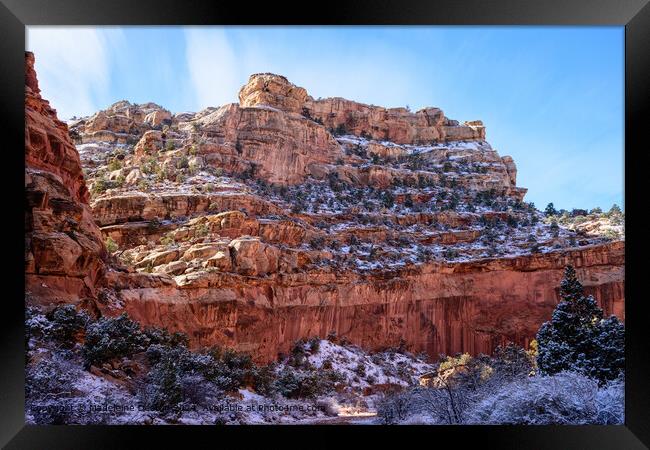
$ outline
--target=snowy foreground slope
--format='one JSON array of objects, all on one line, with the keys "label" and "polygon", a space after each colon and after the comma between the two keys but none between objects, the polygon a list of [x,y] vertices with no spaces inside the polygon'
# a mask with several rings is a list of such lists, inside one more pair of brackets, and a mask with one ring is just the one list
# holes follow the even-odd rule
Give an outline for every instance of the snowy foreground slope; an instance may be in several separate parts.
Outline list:
[{"label": "snowy foreground slope", "polygon": [[[115,379],[83,370],[82,361],[70,351],[33,350],[36,362],[29,373],[36,389],[28,394],[27,423],[42,423],[60,415],[68,423],[149,424],[280,424],[349,421],[358,421],[372,423],[376,421],[376,402],[382,395],[381,389],[391,386],[406,388],[417,383],[418,376],[434,367],[411,355],[390,351],[369,355],[357,347],[337,345],[322,339],[319,351],[307,354],[309,363],[298,369],[289,366],[286,360],[275,367],[275,376],[280,379],[291,372],[300,376],[331,363],[331,368],[340,374],[340,386],[328,394],[308,399],[291,399],[278,395],[260,395],[251,388],[243,388],[212,398],[210,403],[199,406],[189,405],[181,411],[167,414],[149,410],[142,405],[141,398],[122,383],[109,381]],[[41,392],[45,400],[30,401],[29,396],[38,397]],[[61,395],[46,395],[64,387]]]},{"label": "snowy foreground slope", "polygon": [[[191,352],[163,332],[153,330],[137,331],[127,319],[117,319],[87,323],[84,345],[74,340],[84,316],[64,307],[53,313],[44,314],[31,310],[26,323],[29,335],[26,395],[26,421],[33,424],[413,424],[486,423],[560,424],[623,423],[624,383],[620,378],[600,386],[596,381],[574,373],[564,372],[554,376],[536,376],[530,352],[510,346],[496,357],[460,355],[433,363],[425,356],[417,356],[400,349],[369,353],[332,335],[327,340],[314,338],[297,342],[289,355],[268,366],[257,366],[244,356],[229,351]],[[112,355],[121,352],[128,356],[114,357],[105,363],[91,362],[97,350]],[[100,331],[104,338],[93,344],[95,331]],[[148,339],[134,343],[146,334]]]}]

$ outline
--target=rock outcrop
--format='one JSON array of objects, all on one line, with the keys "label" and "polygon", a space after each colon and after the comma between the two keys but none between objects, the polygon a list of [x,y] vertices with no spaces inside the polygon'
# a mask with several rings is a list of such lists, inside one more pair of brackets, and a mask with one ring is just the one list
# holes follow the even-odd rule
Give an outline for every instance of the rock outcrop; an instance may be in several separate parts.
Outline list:
[{"label": "rock outcrop", "polygon": [[304,88],[293,85],[284,76],[265,73],[251,75],[249,81],[239,92],[240,105],[244,107],[255,106],[267,106],[288,112],[301,113],[307,117],[318,121],[329,128],[360,136],[366,136],[378,140],[385,140],[400,144],[428,144],[434,142],[450,140],[477,140],[485,138],[485,130],[481,121],[466,122],[462,125],[445,117],[443,112],[438,108],[425,108],[414,113],[405,108],[385,108],[363,104],[341,98],[332,98],[315,100],[309,96]]},{"label": "rock outcrop", "polygon": [[26,199],[25,222],[25,257],[26,291],[29,298],[36,302],[54,303],[59,302],[77,302],[94,297],[96,285],[103,273],[106,253],[99,228],[94,221],[88,204],[89,196],[82,171],[79,155],[69,135],[67,125],[58,120],[55,110],[41,97],[34,67],[34,54],[27,52],[25,57],[26,67],[25,108],[25,191]]},{"label": "rock outcrop", "polygon": [[[270,277],[241,277],[214,273],[209,281],[186,285],[180,294],[176,290],[126,289],[121,292],[126,310],[134,317],[146,323],[164,326],[187,333],[195,346],[220,344],[251,352],[261,361],[273,361],[279,352],[288,352],[293,342],[305,336],[326,336],[331,330],[368,349],[377,350],[406,342],[410,351],[423,351],[433,356],[462,352],[490,354],[496,346],[510,341],[527,346],[542,322],[548,320],[558,300],[558,288],[565,264],[576,264],[579,278],[584,280],[586,291],[596,297],[606,313],[624,318],[624,247],[622,243],[541,255],[453,264],[430,264],[417,269],[365,276],[351,272],[337,273],[322,271]],[[262,249],[257,248],[245,267],[247,271],[263,262],[262,276],[269,269]]]},{"label": "rock outcrop", "polygon": [[211,145],[199,146],[198,151],[207,164],[223,167],[239,172],[248,171],[255,176],[275,184],[296,184],[304,181],[313,172],[313,167],[334,164],[337,159],[343,157],[342,149],[325,127],[289,110],[285,111],[261,104],[245,107],[243,102],[242,106],[234,104],[225,106],[199,119],[195,123],[207,135],[211,137]]},{"label": "rock outcrop", "polygon": [[91,142],[102,141],[114,143],[126,143],[132,135],[141,133],[151,128],[160,129],[164,126],[172,123],[172,116],[170,112],[153,103],[137,105],[124,100],[111,105],[107,110],[101,111],[88,118],[76,121],[74,125],[81,133],[80,142]]},{"label": "rock outcrop", "polygon": [[268,73],[262,74],[253,74],[246,85],[242,87],[239,93],[240,106],[245,107],[251,107],[260,105],[264,105],[279,109],[288,112],[301,113],[307,96],[307,92],[304,88],[295,86],[282,76]]},{"label": "rock outcrop", "polygon": [[428,144],[436,142],[485,139],[485,129],[481,121],[467,122],[462,124],[446,118],[441,110],[437,108],[426,108],[413,113],[405,108],[386,108],[363,104],[340,98],[332,98],[320,100],[314,100],[310,98],[305,104],[304,111],[308,116],[320,121],[327,127],[358,136],[367,136],[372,139],[389,141],[399,144]]}]

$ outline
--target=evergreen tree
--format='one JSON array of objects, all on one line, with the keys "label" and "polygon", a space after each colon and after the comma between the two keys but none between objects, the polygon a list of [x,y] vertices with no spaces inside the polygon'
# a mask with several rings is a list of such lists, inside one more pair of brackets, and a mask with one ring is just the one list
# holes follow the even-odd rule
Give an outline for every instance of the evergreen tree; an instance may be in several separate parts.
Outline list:
[{"label": "evergreen tree", "polygon": [[165,352],[157,363],[152,368],[147,377],[147,384],[145,388],[146,396],[146,405],[154,410],[165,413],[177,407],[183,401],[180,379],[179,380],[180,365],[178,360],[171,357],[171,352]]},{"label": "evergreen tree", "polygon": [[625,365],[624,356],[624,326],[614,315],[609,318],[602,320],[599,325],[599,331],[594,338],[594,346],[597,350],[593,359],[585,361],[585,371],[590,377],[605,380],[609,380],[616,379],[623,370]]},{"label": "evergreen tree", "polygon": [[541,373],[552,374],[567,370],[579,372],[603,382],[617,378],[624,369],[624,327],[614,315],[603,321],[603,313],[592,296],[585,296],[583,287],[577,278],[573,267],[566,266],[565,275],[560,287],[561,300],[554,311],[551,321],[544,323],[537,332],[538,352],[537,363]]},{"label": "evergreen tree", "polygon": [[608,213],[609,216],[616,215],[620,215],[622,214],[622,210],[621,209],[617,204],[613,204]]},{"label": "evergreen tree", "polygon": [[391,192],[387,190],[382,196],[381,200],[382,202],[384,207],[388,208],[392,208],[394,204],[394,198]]},{"label": "evergreen tree", "polygon": [[556,220],[553,219],[550,225],[550,229],[553,236],[553,237],[557,238],[559,235],[559,226]]},{"label": "evergreen tree", "polygon": [[556,209],[555,210],[554,205],[552,202],[548,204],[545,210],[545,214],[546,216],[557,215],[558,213]]}]

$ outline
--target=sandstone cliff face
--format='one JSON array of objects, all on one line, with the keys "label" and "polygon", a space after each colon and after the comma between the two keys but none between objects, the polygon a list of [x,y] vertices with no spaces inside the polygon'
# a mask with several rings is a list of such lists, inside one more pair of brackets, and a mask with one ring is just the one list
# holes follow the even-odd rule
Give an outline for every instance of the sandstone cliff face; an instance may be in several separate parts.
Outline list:
[{"label": "sandstone cliff face", "polygon": [[457,122],[446,118],[440,108],[428,108],[412,113],[405,108],[385,108],[363,104],[341,98],[334,98],[315,100],[307,95],[307,91],[290,83],[285,77],[272,74],[254,74],[240,91],[239,96],[241,106],[254,106],[263,105],[289,112],[300,113],[319,122],[332,129],[340,129],[358,136],[366,135],[377,140],[385,140],[400,144],[421,144],[449,140],[477,140],[485,138],[485,130],[481,121],[467,122],[461,125]]},{"label": "sandstone cliff face", "polygon": [[92,142],[101,141],[121,143],[125,143],[129,135],[140,133],[151,128],[159,129],[166,124],[171,124],[172,117],[170,112],[153,103],[149,103],[140,105],[132,104],[127,101],[119,101],[104,111],[100,111],[88,118],[77,121],[74,126],[81,132],[80,142]]},{"label": "sandstone cliff face", "polygon": [[496,346],[510,341],[527,346],[542,322],[547,321],[558,300],[557,287],[561,281],[565,264],[574,263],[588,293],[595,295],[606,312],[624,318],[623,244],[617,244],[537,256],[456,264],[426,265],[417,269],[363,277],[351,272],[341,273],[321,272],[264,278],[230,277],[216,272],[209,281],[186,286],[179,294],[176,290],[126,289],[121,292],[126,310],[139,320],[188,333],[196,346],[216,343],[251,352],[261,361],[273,361],[279,352],[287,352],[295,340],[305,336],[324,336],[332,330],[358,344],[373,350],[396,346],[404,339],[411,351],[423,351],[433,356],[462,352],[490,354]]},{"label": "sandstone cliff face", "polygon": [[341,98],[314,100],[310,98],[305,104],[304,110],[307,115],[319,120],[328,127],[335,129],[341,129],[357,136],[368,136],[373,139],[390,141],[399,144],[424,144],[440,141],[473,140],[485,139],[485,129],[481,121],[468,122],[461,124],[446,118],[441,110],[437,108],[426,108],[413,113],[405,108],[385,108],[362,104]]},{"label": "sandstone cliff face", "polygon": [[195,122],[208,135],[216,145],[211,149],[207,146],[204,151],[199,146],[199,154],[205,153],[205,162],[234,168],[238,166],[254,171],[255,175],[271,183],[294,184],[301,182],[312,172],[312,166],[332,164],[343,155],[340,146],[327,131],[324,127],[290,110],[284,111],[263,105],[246,107],[233,104],[225,106]]},{"label": "sandstone cliff face", "polygon": [[274,107],[287,112],[301,113],[307,96],[307,92],[304,88],[293,85],[284,77],[274,74],[267,73],[251,75],[248,83],[240,90],[239,94],[240,106],[245,107],[264,105]]},{"label": "sandstone cliff face", "polygon": [[25,123],[25,160],[26,164],[25,181],[26,208],[25,215],[25,256],[26,290],[33,300],[39,302],[75,302],[94,296],[95,286],[104,268],[103,258],[105,253],[100,230],[94,222],[88,205],[89,195],[83,176],[79,155],[69,136],[67,125],[58,120],[56,114],[47,101],[41,98],[34,67],[34,55],[26,52]]},{"label": "sandstone cliff face", "polygon": [[[252,353],[258,361],[272,361],[297,339],[334,332],[372,350],[405,342],[411,351],[424,351],[433,356],[458,352],[487,353],[506,340],[526,345],[557,303],[557,289],[565,264],[574,265],[582,282],[608,312],[624,317],[624,243],[550,227],[542,213],[523,201],[527,189],[517,186],[517,169],[512,157],[499,155],[485,140],[485,129],[479,121],[460,123],[446,118],[438,107],[412,113],[403,108],[389,109],[338,99],[315,100],[281,75],[255,74],[239,92],[239,103],[174,115],[155,104],[134,105],[124,100],[71,126],[90,188],[92,216],[80,163],[65,126],[38,94],[32,59],[28,56],[26,111],[28,123],[26,192],[31,205],[27,215],[27,260],[28,288],[39,294],[42,302],[73,301],[88,297],[99,312],[110,315],[126,312],[145,325],[156,325],[187,333],[192,346],[222,344]],[[104,239],[111,244],[112,262],[103,270]]]}]

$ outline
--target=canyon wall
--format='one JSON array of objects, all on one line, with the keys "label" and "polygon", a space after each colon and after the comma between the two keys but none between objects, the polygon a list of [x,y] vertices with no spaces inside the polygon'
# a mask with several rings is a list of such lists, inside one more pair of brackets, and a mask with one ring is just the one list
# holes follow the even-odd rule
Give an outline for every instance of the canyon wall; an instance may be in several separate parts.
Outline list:
[{"label": "canyon wall", "polygon": [[[161,326],[188,334],[192,347],[219,344],[251,353],[258,361],[272,361],[299,339],[334,332],[370,350],[400,345],[435,356],[460,352],[487,353],[508,340],[526,346],[558,302],[558,289],[565,265],[575,265],[579,278],[608,314],[624,317],[624,242],[589,238],[542,223],[543,214],[522,202],[527,189],[516,186],[517,168],[511,156],[500,156],[485,140],[485,129],[479,121],[460,123],[445,117],[438,107],[412,113],[404,108],[388,109],[336,98],[317,100],[279,74],[254,74],[239,93],[240,103],[175,115],[152,103],[136,105],[123,101],[73,124],[70,131],[39,93],[32,53],[26,53],[26,301],[44,305],[72,302],[109,316],[126,312],[144,325]],[[81,160],[69,133],[79,145]],[[106,241],[115,246],[108,255]]]},{"label": "canyon wall", "polygon": [[94,221],[88,204],[89,194],[83,175],[79,155],[70,137],[67,125],[59,120],[47,101],[41,97],[34,67],[34,55],[26,52],[25,121],[25,257],[26,293],[31,300],[40,303],[78,302],[95,296],[95,288],[103,273],[106,253],[99,228]]},{"label": "canyon wall", "polygon": [[558,289],[566,264],[573,264],[588,293],[595,296],[607,315],[612,314],[624,319],[624,244],[619,242],[608,245],[540,255],[455,264],[432,264],[413,270],[364,277],[354,273],[305,273],[266,277],[237,277],[216,275],[201,287],[190,286],[180,290],[170,287],[125,288],[121,291],[124,307],[130,315],[145,323],[165,326],[188,334],[195,346],[221,344],[252,353],[261,361],[272,361],[281,352],[287,352],[296,339],[312,336],[325,337],[331,330],[366,348],[377,349],[399,345],[402,340],[410,351],[423,351],[433,356],[463,352],[488,354],[498,345],[510,341],[527,346],[542,323],[549,319],[558,299]]}]

